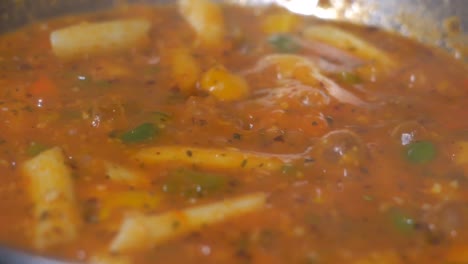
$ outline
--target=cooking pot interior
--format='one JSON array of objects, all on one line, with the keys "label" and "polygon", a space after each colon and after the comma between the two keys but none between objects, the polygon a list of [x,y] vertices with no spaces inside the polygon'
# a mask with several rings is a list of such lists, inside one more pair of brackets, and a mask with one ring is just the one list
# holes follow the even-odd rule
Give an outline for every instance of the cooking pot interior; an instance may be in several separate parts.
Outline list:
[{"label": "cooking pot interior", "polygon": [[[424,41],[439,41],[447,35],[447,30],[444,26],[444,21],[448,18],[456,18],[452,26],[466,34],[468,30],[468,1],[462,0],[396,0],[392,1],[370,0],[320,0],[315,15],[326,18],[348,20],[359,23],[374,25],[399,31],[404,34],[413,35]],[[104,9],[113,6],[125,4],[146,2],[153,3],[168,3],[172,0],[102,0],[98,1],[88,0],[25,0],[21,1],[13,0],[6,0],[0,2],[0,32],[7,31],[31,21],[66,14]],[[286,2],[275,0],[221,0],[219,1],[247,5],[259,5]],[[307,3],[308,1],[298,0]],[[309,1],[313,4],[316,1]]]},{"label": "cooking pot interior", "polygon": [[[416,39],[430,45],[444,48],[459,58],[466,61],[468,52],[468,0],[396,0],[392,1],[370,0],[319,0],[319,6],[314,10],[313,15],[323,18],[350,21],[356,23],[376,26],[397,32]],[[30,22],[61,15],[100,10],[115,6],[136,3],[146,3],[163,4],[173,2],[173,0],[102,0],[98,1],[90,0],[24,0],[20,1],[14,0],[5,0],[0,2],[0,33],[10,31]],[[313,4],[317,1],[301,0],[219,0],[217,1],[245,5],[256,6],[275,3],[280,4],[295,1]]]},{"label": "cooking pot interior", "polygon": [[[329,0],[320,2],[320,4],[316,9],[315,15],[322,18],[343,20],[377,26],[387,29],[396,31],[433,45],[438,45],[453,51],[454,47],[462,47],[466,48],[468,28],[468,0],[395,0],[391,1],[375,0]],[[1,0],[0,5],[0,33],[9,31],[31,22],[61,15],[105,9],[114,6],[136,3],[152,3],[161,4],[174,2],[170,0],[60,0]],[[274,0],[227,0],[221,2],[230,2],[238,4],[255,6],[274,3]]]}]

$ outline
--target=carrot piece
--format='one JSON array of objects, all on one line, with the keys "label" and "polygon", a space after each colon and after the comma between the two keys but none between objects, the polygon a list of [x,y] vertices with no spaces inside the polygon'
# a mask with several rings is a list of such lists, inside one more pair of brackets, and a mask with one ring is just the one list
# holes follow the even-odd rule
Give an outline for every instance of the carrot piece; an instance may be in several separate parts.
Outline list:
[{"label": "carrot piece", "polygon": [[41,75],[36,81],[32,83],[28,90],[29,94],[30,94],[35,97],[53,97],[57,95],[58,94],[58,90],[54,82],[48,77],[44,75]]}]

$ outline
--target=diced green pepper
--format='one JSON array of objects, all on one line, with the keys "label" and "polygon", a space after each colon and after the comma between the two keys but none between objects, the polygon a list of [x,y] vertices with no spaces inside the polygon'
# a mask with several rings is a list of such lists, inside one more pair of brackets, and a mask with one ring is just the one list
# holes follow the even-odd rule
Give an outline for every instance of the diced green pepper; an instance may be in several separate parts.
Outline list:
[{"label": "diced green pepper", "polygon": [[94,84],[99,87],[104,88],[109,88],[111,86],[112,82],[108,80],[97,80],[99,81],[95,81]]},{"label": "diced green pepper", "polygon": [[435,158],[436,154],[436,149],[433,143],[429,141],[418,141],[408,144],[406,147],[406,157],[410,162],[418,164],[423,164],[427,163],[431,161]]},{"label": "diced green pepper", "polygon": [[415,221],[411,217],[401,210],[396,208],[392,208],[389,212],[390,219],[393,225],[397,230],[403,234],[407,235],[412,233],[414,231],[415,225]]},{"label": "diced green pepper", "polygon": [[247,233],[242,233],[239,239],[235,244],[236,250],[236,255],[242,256],[249,255],[250,253],[251,241],[251,240]]},{"label": "diced green pepper", "polygon": [[282,173],[288,175],[295,175],[297,173],[297,169],[294,165],[290,164],[287,164],[283,165],[282,169]]},{"label": "diced green pepper", "polygon": [[218,192],[226,187],[227,183],[226,178],[221,175],[213,174],[182,169],[174,172],[169,175],[167,180],[163,185],[163,191],[170,194],[179,194],[187,198],[197,198],[212,194]]},{"label": "diced green pepper", "polygon": [[346,84],[353,85],[360,84],[363,82],[359,75],[355,74],[357,73],[348,72],[344,71],[346,72],[341,72],[340,76],[341,80],[342,81]]},{"label": "diced green pepper", "polygon": [[264,229],[260,231],[259,236],[259,243],[265,248],[270,248],[274,245],[280,234],[279,232],[273,229]]},{"label": "diced green pepper", "polygon": [[120,136],[120,139],[125,143],[131,143],[140,142],[152,139],[158,132],[158,128],[152,123],[144,123],[124,133]]},{"label": "diced green pepper", "polygon": [[81,87],[79,88],[84,88],[88,87],[93,84],[94,81],[92,77],[87,75],[79,74],[75,73],[71,73],[71,74],[75,80],[76,86]]},{"label": "diced green pepper", "polygon": [[321,218],[317,213],[313,212],[310,212],[305,215],[305,220],[306,224],[311,225],[317,225],[321,222]]},{"label": "diced green pepper", "polygon": [[307,264],[315,264],[319,263],[318,257],[316,255],[312,254],[308,256],[306,256],[305,261],[304,263]]},{"label": "diced green pepper", "polygon": [[71,110],[65,110],[61,112],[60,118],[64,120],[69,120],[78,119],[82,118],[82,113],[78,110],[73,110],[69,109]]},{"label": "diced green pepper", "polygon": [[180,103],[185,101],[186,99],[186,98],[183,93],[177,92],[172,92],[167,98],[167,102],[172,103]]},{"label": "diced green pepper", "polygon": [[292,53],[296,52],[299,48],[299,45],[295,42],[293,38],[287,35],[281,34],[277,34],[270,36],[268,39],[269,44],[273,46],[274,47],[276,51],[284,53]]},{"label": "diced green pepper", "polygon": [[156,65],[152,65],[154,66],[151,66],[145,69],[145,74],[148,75],[153,75],[159,72],[160,68]]},{"label": "diced green pepper", "polygon": [[238,133],[234,133],[233,135],[233,139],[237,140],[241,140],[242,139],[242,135]]},{"label": "diced green pepper", "polygon": [[27,155],[33,157],[39,154],[49,148],[47,146],[37,142],[32,141],[34,142],[31,142],[26,151]]}]

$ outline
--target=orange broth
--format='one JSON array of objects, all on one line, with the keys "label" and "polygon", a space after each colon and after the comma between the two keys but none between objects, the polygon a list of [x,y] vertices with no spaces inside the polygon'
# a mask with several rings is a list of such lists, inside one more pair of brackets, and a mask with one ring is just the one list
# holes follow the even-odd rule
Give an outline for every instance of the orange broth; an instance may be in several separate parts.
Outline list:
[{"label": "orange broth", "polygon": [[[441,51],[374,28],[293,16],[300,22],[290,31],[270,34],[264,31],[264,22],[270,15],[287,13],[277,8],[259,9],[222,5],[227,31],[223,46],[213,50],[197,43],[195,33],[173,6],[133,6],[108,12],[70,16],[33,24],[0,37],[0,46],[0,242],[43,255],[77,261],[89,261],[94,255],[106,252],[125,215],[132,211],[153,215],[217,201],[254,192],[265,192],[268,196],[264,208],[177,237],[143,251],[126,255],[134,263],[437,263],[468,263],[468,235],[468,66]],[[47,148],[61,147],[72,171],[75,194],[82,222],[77,239],[41,250],[35,249],[31,239],[35,221],[32,215],[34,203],[28,194],[28,186],[19,167]],[[141,16],[150,21],[149,44],[109,54],[84,55],[73,60],[62,60],[52,53],[49,39],[50,31],[85,21],[103,21]],[[231,149],[284,157],[282,167],[271,171],[261,167],[245,168],[247,160],[230,169],[212,168],[175,161],[161,164],[149,164],[131,157],[139,150],[156,146]],[[170,55],[177,48],[187,49],[204,72],[220,65],[245,80],[249,88],[247,96],[234,100],[221,100],[200,88],[200,77],[189,92],[182,91],[171,73]],[[385,53],[396,63],[394,67],[384,67],[371,60],[360,58],[350,50],[337,49],[326,43],[308,42],[300,33],[305,26],[328,24],[354,34]],[[330,94],[322,81],[309,82],[283,76],[272,65],[260,70],[257,63],[270,54],[293,54],[317,63],[320,74],[339,88],[352,94],[360,102],[342,100]],[[110,181],[104,163],[111,162],[141,173],[144,180],[135,184]],[[142,126],[150,128],[141,139],[126,139],[125,134]],[[297,40],[292,49],[271,39],[275,34],[285,41]]]}]

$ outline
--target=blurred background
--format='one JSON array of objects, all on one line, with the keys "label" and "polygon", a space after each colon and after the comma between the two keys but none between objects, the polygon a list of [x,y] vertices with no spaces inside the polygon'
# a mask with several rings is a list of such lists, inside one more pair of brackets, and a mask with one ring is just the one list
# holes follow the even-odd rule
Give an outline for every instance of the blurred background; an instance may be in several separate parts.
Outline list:
[{"label": "blurred background", "polygon": [[[440,46],[450,51],[457,57],[466,59],[468,38],[468,0],[319,0],[224,0],[227,2],[244,5],[260,6],[273,3],[284,5],[299,5],[304,12],[326,19],[338,19],[378,26],[387,29],[397,31],[404,35],[412,37],[431,45]],[[0,33],[8,31],[29,22],[59,15],[80,12],[85,12],[107,8],[113,6],[144,2],[157,3],[168,3],[172,0],[0,0]]]}]

